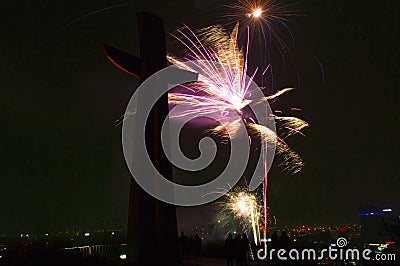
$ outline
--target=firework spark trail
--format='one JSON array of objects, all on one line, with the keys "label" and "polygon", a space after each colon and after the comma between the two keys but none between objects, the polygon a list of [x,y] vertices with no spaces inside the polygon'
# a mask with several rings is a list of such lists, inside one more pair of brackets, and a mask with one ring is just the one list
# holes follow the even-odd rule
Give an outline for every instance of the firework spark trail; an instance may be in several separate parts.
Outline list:
[{"label": "firework spark trail", "polygon": [[282,127],[287,129],[289,130],[284,131],[280,136],[284,139],[295,134],[299,134],[305,136],[301,131],[303,129],[308,126],[307,122],[299,118],[295,117],[285,117],[275,116],[275,120],[276,119],[278,123],[280,123]]},{"label": "firework spark trail", "polygon": [[64,28],[70,27],[71,26],[91,16],[102,12],[119,8],[124,7],[133,6],[145,3],[144,1],[137,1],[134,3],[126,3],[109,6],[99,9],[92,11],[77,18],[65,25]]},{"label": "firework spark trail", "polygon": [[[268,204],[268,199],[267,195],[268,191],[268,167],[265,161],[264,166],[264,179],[262,184],[263,192],[263,197],[264,225],[263,236],[265,240],[267,238],[268,222],[269,215]],[[265,159],[266,157],[266,153],[268,149],[268,139],[267,142],[263,141],[261,142],[262,148],[262,152]],[[264,243],[264,247],[266,248],[266,240]]]},{"label": "firework spark trail", "polygon": [[[279,137],[276,133],[267,127],[262,125],[250,123],[248,125],[250,129],[254,130],[265,142],[264,147],[262,151],[266,150],[265,145],[269,145],[273,142],[276,146],[276,150],[279,160],[281,160],[280,165],[287,171],[294,174],[300,171],[304,165],[303,161],[302,161],[300,156],[295,152],[285,143],[283,138]],[[289,130],[289,133],[284,134],[286,138],[292,134],[296,134],[292,130],[299,131],[308,125],[306,122],[300,119],[296,119],[297,123],[295,129]],[[288,120],[285,116],[282,120],[285,121],[291,121],[292,120],[291,116]],[[275,119],[279,117],[275,117]]]},{"label": "firework spark trail", "polygon": [[[204,32],[204,42],[211,46],[210,48],[205,47],[198,37],[187,27],[184,27],[190,32],[190,36],[179,29],[184,39],[176,37],[183,45],[189,49],[190,55],[183,59],[188,60],[194,59],[199,61],[198,67],[204,71],[206,75],[199,75],[199,82],[193,86],[197,94],[186,94],[185,102],[179,101],[177,95],[170,94],[170,103],[175,104],[189,103],[191,97],[196,106],[203,101],[203,107],[207,108],[207,106],[215,111],[219,110],[222,112],[229,109],[239,111],[250,102],[244,100],[252,79],[246,82],[247,61],[243,61],[243,56],[237,47],[236,41],[238,26],[236,26],[232,36],[225,36],[221,34],[216,34],[211,37]],[[192,71],[196,71],[182,61],[170,55],[169,54],[168,61],[185,70]],[[217,27],[208,30],[214,32],[222,31]],[[209,62],[219,62],[218,66]],[[210,109],[205,111],[209,113]],[[193,40],[189,37],[192,36]]]}]

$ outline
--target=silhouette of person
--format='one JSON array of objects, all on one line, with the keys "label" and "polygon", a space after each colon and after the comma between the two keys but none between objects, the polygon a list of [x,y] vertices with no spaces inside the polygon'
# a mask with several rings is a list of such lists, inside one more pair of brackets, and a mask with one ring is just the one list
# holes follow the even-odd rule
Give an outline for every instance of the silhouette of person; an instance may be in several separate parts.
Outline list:
[{"label": "silhouette of person", "polygon": [[243,233],[242,236],[241,245],[241,249],[242,265],[248,266],[246,265],[248,265],[249,247],[250,242],[249,241],[246,233]]},{"label": "silhouette of person", "polygon": [[179,240],[179,244],[181,256],[181,258],[187,258],[188,248],[188,240],[186,236],[185,237],[184,232],[181,232],[181,234]]},{"label": "silhouette of person", "polygon": [[201,255],[202,241],[198,234],[196,234],[194,238],[194,256],[196,259],[200,258]]},{"label": "silhouette of person", "polygon": [[233,262],[235,257],[235,243],[233,237],[231,233],[229,233],[227,238],[225,241],[225,250],[227,261],[227,266],[233,266]]},{"label": "silhouette of person", "polygon": [[234,242],[235,250],[236,266],[242,265],[242,254],[241,249],[242,245],[241,236],[240,234],[236,234],[235,237]]},{"label": "silhouette of person", "polygon": [[189,257],[194,258],[195,254],[194,247],[194,235],[190,235],[192,236],[188,239],[188,257],[191,256]]},{"label": "silhouette of person", "polygon": [[278,237],[277,231],[274,231],[272,235],[271,236],[271,242],[272,248],[277,249],[279,246],[279,235]]},{"label": "silhouette of person", "polygon": [[287,232],[283,231],[282,232],[279,238],[279,246],[284,249],[288,249],[290,247],[290,243],[291,241],[289,237],[286,233]]}]

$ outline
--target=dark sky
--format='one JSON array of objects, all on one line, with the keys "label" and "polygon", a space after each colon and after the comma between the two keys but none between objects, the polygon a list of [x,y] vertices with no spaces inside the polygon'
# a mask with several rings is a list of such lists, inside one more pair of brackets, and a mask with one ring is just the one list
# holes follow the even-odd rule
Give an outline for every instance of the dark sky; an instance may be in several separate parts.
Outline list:
[{"label": "dark sky", "polygon": [[[107,61],[100,46],[104,42],[138,55],[136,12],[147,10],[155,13],[164,19],[167,32],[172,32],[184,23],[196,28],[213,24],[215,18],[212,8],[221,2],[205,0],[158,1],[137,2],[83,17],[87,13],[128,2],[109,1],[0,1],[0,115],[2,127],[0,145],[1,172],[0,177],[0,232],[39,232],[65,229],[125,228],[127,221],[129,173],[123,159],[121,145],[121,127],[115,127],[115,120],[122,114],[137,83],[136,79],[120,71]],[[398,1],[299,0],[297,6],[301,16],[291,18],[289,23],[295,38],[292,60],[296,62],[300,83],[296,91],[282,97],[275,107],[289,111],[291,107],[301,107],[303,111],[298,115],[311,123],[306,139],[294,139],[292,145],[302,156],[307,165],[301,173],[293,176],[283,173],[277,166],[272,170],[270,188],[271,213],[277,216],[279,223],[291,225],[306,223],[338,223],[357,222],[357,210],[370,205],[400,209],[399,190],[399,68],[399,30]],[[206,222],[205,217],[213,218],[209,207],[179,209],[179,224],[185,228]],[[283,73],[277,80],[276,88],[295,85],[292,81],[285,82]],[[324,80],[320,68],[314,56],[323,64]]]}]

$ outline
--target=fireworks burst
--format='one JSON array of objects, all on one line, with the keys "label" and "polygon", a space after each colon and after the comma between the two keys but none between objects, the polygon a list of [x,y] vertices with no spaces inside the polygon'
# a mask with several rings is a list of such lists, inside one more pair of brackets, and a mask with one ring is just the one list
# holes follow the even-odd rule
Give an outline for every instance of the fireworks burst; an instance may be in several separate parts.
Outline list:
[{"label": "fireworks burst", "polygon": [[[276,145],[278,155],[282,156],[284,169],[293,173],[300,171],[303,165],[300,156],[289,148],[284,139],[294,134],[302,134],[301,130],[308,125],[306,121],[293,117],[282,117],[274,116],[275,120],[280,121],[283,130],[280,136],[266,126],[257,124],[253,117],[245,115],[243,109],[251,102],[249,86],[257,70],[251,75],[250,79],[246,79],[247,69],[247,59],[248,45],[245,54],[238,48],[237,41],[239,25],[237,23],[233,31],[230,35],[219,25],[206,28],[199,31],[199,36],[186,26],[182,30],[178,30],[180,37],[172,35],[178,40],[189,50],[189,54],[182,60],[168,54],[168,60],[179,68],[189,71],[196,72],[196,70],[185,61],[196,60],[200,63],[196,66],[204,70],[205,75],[199,75],[198,82],[184,86],[185,91],[169,93],[169,103],[173,105],[186,105],[192,107],[175,116],[185,116],[195,113],[202,115],[215,114],[222,123],[210,130],[212,134],[220,136],[224,139],[236,133],[240,127],[240,119],[230,120],[229,112],[237,112],[241,114],[242,119],[255,135],[263,139],[265,143],[265,149],[269,145]],[[263,97],[258,103],[274,99],[294,88],[287,88],[268,96]],[[209,62],[219,62],[215,64]]]},{"label": "fireworks burst", "polygon": [[[299,155],[289,148],[284,139],[299,132],[308,125],[305,121],[294,117],[277,117],[271,114],[266,114],[267,121],[272,115],[282,126],[283,134],[279,137],[274,130],[257,122],[251,114],[246,113],[245,107],[251,103],[256,104],[276,98],[293,88],[288,88],[279,91],[272,95],[262,97],[255,102],[251,97],[250,85],[256,73],[257,69],[248,77],[247,58],[249,47],[249,40],[244,53],[239,48],[237,43],[239,24],[236,24],[231,34],[227,33],[222,26],[212,26],[201,30],[196,34],[186,26],[182,29],[178,30],[179,36],[172,35],[190,51],[183,60],[168,54],[168,60],[179,68],[196,73],[193,65],[186,62],[195,60],[198,68],[202,70],[197,82],[183,86],[184,91],[169,93],[169,101],[171,105],[189,106],[176,116],[181,117],[196,114],[200,116],[212,114],[221,123],[210,131],[214,134],[223,137],[234,136],[240,127],[241,122],[244,122],[254,137],[261,139],[261,154],[264,164],[263,189],[263,212],[262,212],[254,196],[244,191],[228,194],[229,199],[227,207],[234,215],[244,221],[253,233],[255,243],[260,242],[259,221],[259,215],[263,213],[264,227],[264,238],[266,234],[268,217],[267,188],[268,182],[267,177],[268,167],[266,157],[268,146],[275,145],[277,153],[282,159],[281,165],[289,172],[296,173],[303,167],[303,163]],[[261,17],[265,9],[254,10],[253,16]],[[235,116],[231,113],[239,114],[239,119]],[[248,31],[248,40],[251,35]]]},{"label": "fireworks burst", "polygon": [[248,232],[252,232],[254,241],[256,244],[260,243],[260,229],[259,225],[261,221],[262,217],[262,205],[259,204],[256,196],[248,191],[248,189],[243,189],[237,188],[232,191],[225,194],[225,201],[221,203],[222,209],[217,217],[220,225],[225,226],[232,221],[239,221],[244,230]]}]

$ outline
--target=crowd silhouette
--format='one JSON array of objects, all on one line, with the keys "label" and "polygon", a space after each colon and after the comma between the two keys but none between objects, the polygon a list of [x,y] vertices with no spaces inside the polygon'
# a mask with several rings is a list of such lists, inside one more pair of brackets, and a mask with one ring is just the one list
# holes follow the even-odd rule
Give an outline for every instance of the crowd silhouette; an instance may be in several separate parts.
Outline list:
[{"label": "crowd silhouette", "polygon": [[179,244],[180,254],[182,259],[188,259],[190,258],[195,259],[199,259],[201,256],[202,245],[202,241],[201,237],[197,234],[187,237],[182,231],[181,234],[179,238]]},{"label": "crowd silhouette", "polygon": [[234,265],[234,261],[236,261],[236,266],[246,266],[248,265],[250,250],[250,241],[249,241],[246,233],[240,234],[236,234],[234,238],[233,239],[233,234],[229,233],[227,238],[225,241],[225,251],[227,260],[227,264],[228,266],[232,266]]},{"label": "crowd silhouette", "polygon": [[[252,254],[254,260],[254,254],[256,254],[258,249],[262,248],[262,245],[253,248],[248,238],[246,233],[240,234],[236,234],[234,238],[230,232],[225,241],[225,253],[227,262],[227,266],[247,266],[250,259],[250,255]],[[289,249],[291,244],[290,238],[284,230],[279,237],[278,232],[274,231],[271,237],[271,248],[278,249]],[[276,258],[273,259],[276,260]]]},{"label": "crowd silhouette", "polygon": [[272,248],[277,249],[287,249],[290,247],[291,243],[290,237],[289,237],[285,231],[282,231],[281,235],[279,237],[276,231],[275,230],[271,236],[271,244]]}]

